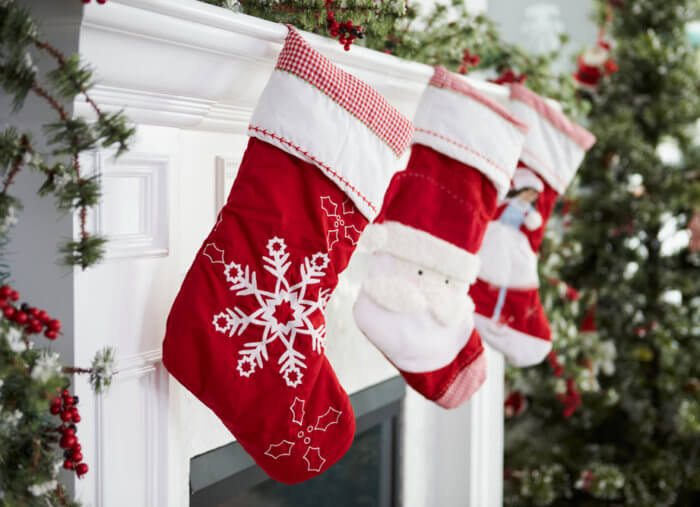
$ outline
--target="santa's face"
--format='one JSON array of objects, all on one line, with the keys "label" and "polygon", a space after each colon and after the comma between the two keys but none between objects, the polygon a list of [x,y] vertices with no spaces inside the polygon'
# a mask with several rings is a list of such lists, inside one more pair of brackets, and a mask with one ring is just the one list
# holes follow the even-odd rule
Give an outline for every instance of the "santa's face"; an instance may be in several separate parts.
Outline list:
[{"label": "santa's face", "polygon": [[529,203],[533,203],[538,197],[539,193],[535,189],[527,188],[518,193],[518,198],[524,201]]},{"label": "santa's face", "polygon": [[406,261],[386,253],[375,253],[372,258],[369,275],[364,284],[355,305],[355,318],[363,331],[398,368],[408,372],[429,371],[441,368],[454,359],[455,355],[466,343],[473,331],[473,303],[467,293],[468,285],[463,282],[458,282],[435,271]]},{"label": "santa's face", "polygon": [[468,313],[473,312],[473,304],[467,294],[469,285],[432,269],[386,254],[376,254],[391,257],[391,262],[382,263],[386,266],[386,272],[373,272],[364,284],[364,291],[378,304],[388,310],[400,313],[429,312],[440,324],[448,326],[463,320]]}]

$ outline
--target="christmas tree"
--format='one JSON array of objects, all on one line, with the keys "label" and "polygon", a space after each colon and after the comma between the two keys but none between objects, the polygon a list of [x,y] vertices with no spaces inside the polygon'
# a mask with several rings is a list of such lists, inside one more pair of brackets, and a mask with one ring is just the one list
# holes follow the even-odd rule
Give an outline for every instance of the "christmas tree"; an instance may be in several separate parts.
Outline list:
[{"label": "christmas tree", "polygon": [[550,225],[550,238],[542,254],[542,293],[553,328],[554,350],[546,364],[508,374],[505,505],[586,505],[683,506],[700,505],[700,253],[688,230],[700,205],[700,151],[694,143],[695,124],[700,116],[697,56],[686,36],[685,26],[699,14],[696,0],[597,1],[597,15],[603,29],[603,47],[610,43],[610,56],[618,71],[597,77],[579,92],[592,104],[587,126],[598,139],[579,171],[578,183],[560,207],[559,222]]}]

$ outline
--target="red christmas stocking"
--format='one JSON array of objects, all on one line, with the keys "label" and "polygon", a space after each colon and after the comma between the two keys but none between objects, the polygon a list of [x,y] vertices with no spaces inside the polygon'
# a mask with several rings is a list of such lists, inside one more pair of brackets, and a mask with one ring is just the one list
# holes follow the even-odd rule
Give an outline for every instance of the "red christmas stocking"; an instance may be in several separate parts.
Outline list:
[{"label": "red christmas stocking", "polygon": [[479,267],[477,253],[486,227],[496,209],[498,195],[506,192],[519,155],[527,128],[504,109],[475,90],[462,79],[438,67],[420,102],[415,120],[416,132],[407,169],[394,175],[373,231],[376,251],[373,255],[369,272],[354,307],[354,317],[360,329],[399,370],[408,383],[425,397],[447,408],[456,407],[469,398],[485,380],[486,363],[480,338],[474,329],[473,305],[467,294],[469,285],[475,280]]},{"label": "red christmas stocking", "polygon": [[476,328],[486,341],[504,354],[508,361],[517,366],[528,366],[541,362],[551,350],[551,332],[538,292],[537,254],[544,234],[545,225],[551,214],[557,197],[564,192],[575,173],[585,153],[596,140],[588,131],[573,123],[552,107],[541,97],[519,84],[511,84],[511,111],[530,126],[508,198],[500,204],[494,221],[488,225],[479,256],[482,262],[477,281],[469,290],[476,307]]},{"label": "red christmas stocking", "polygon": [[193,262],[169,315],[162,357],[169,372],[215,413],[252,457],[273,479],[293,484],[322,473],[346,452],[354,436],[355,422],[349,400],[324,355],[325,341],[324,308],[351,256],[362,230],[376,215],[389,182],[412,135],[412,125],[369,86],[341,70],[310,47],[291,27],[281,54],[251,120],[249,143],[227,202]]}]

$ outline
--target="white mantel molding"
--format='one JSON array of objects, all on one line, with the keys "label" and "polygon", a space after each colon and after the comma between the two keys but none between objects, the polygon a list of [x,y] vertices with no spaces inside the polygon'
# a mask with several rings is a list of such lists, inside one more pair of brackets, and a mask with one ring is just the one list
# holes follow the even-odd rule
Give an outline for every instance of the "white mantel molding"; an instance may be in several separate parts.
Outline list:
[{"label": "white mantel molding", "polygon": [[[91,94],[106,109],[125,109],[133,122],[201,130],[244,133],[248,120],[272,69],[286,33],[285,26],[192,0],[111,0],[105,5],[86,4],[80,22],[80,54],[95,68],[97,84]],[[432,69],[428,66],[357,46],[347,53],[337,41],[306,32],[305,37],[315,48],[344,68],[372,85],[411,119],[419,97],[432,74]],[[501,99],[505,97],[505,89],[482,81],[470,80],[477,87]],[[47,25],[56,30],[76,23],[65,17],[52,18]],[[77,101],[75,113],[91,117],[92,112],[85,102]]]}]

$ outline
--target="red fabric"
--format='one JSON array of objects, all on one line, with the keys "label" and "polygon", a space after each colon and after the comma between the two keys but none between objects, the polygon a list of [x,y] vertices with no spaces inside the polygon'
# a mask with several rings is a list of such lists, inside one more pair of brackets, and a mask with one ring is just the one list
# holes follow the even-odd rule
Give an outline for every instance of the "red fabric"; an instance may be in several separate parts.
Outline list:
[{"label": "red fabric", "polygon": [[[344,454],[351,444],[355,426],[353,413],[347,396],[322,352],[325,343],[324,308],[341,272],[345,269],[360,233],[368,223],[346,195],[317,168],[258,139],[251,138],[229,197],[216,223],[197,254],[170,312],[163,348],[163,362],[170,373],[215,412],[251,456],[273,479],[294,484],[323,472]],[[255,350],[255,341],[260,347],[260,363],[244,351]],[[291,356],[295,364],[281,372]],[[302,288],[293,288],[305,278],[308,274]],[[292,343],[288,351],[284,342]],[[264,347],[259,343],[268,338]]]},{"label": "red fabric", "polygon": [[407,147],[413,135],[413,125],[370,86],[339,68],[311,47],[294,28],[288,25],[289,31],[277,62],[276,69],[294,74],[317,88],[363,123],[394,151],[397,155],[401,155]]},{"label": "red fabric", "polygon": [[411,387],[428,399],[432,401],[439,400],[444,395],[460,373],[469,367],[482,354],[484,350],[482,342],[477,332],[473,331],[467,343],[461,350],[453,361],[444,367],[430,372],[413,373],[400,370],[401,375]]},{"label": "red fabric", "polygon": [[460,162],[450,158],[426,146],[415,144],[412,148],[411,156],[407,168],[394,176],[385,196],[383,207],[375,222],[380,223],[388,220],[395,221],[429,233],[471,253],[478,253],[487,225],[496,210],[497,196],[495,187],[487,177],[477,170]]},{"label": "red fabric", "polygon": [[[539,296],[539,289],[528,289],[524,290],[508,289],[500,316],[499,322],[515,330],[533,337],[547,341],[551,341],[551,330]],[[471,286],[469,293],[475,304],[477,314],[490,318],[494,315],[500,287],[492,285],[478,278],[476,283]]]}]

